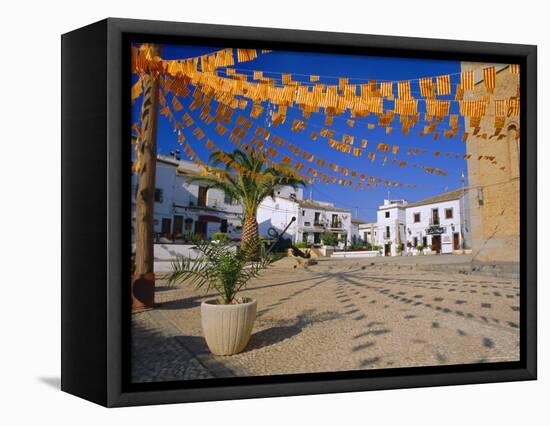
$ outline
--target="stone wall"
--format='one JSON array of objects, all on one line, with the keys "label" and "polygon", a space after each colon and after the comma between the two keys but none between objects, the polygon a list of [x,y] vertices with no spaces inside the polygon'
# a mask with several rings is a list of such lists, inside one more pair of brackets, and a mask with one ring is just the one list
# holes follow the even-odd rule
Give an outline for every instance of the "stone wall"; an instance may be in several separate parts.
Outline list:
[{"label": "stone wall", "polygon": [[[478,261],[519,261],[519,235],[520,221],[519,210],[520,192],[519,169],[519,141],[516,137],[519,127],[518,117],[508,117],[500,134],[495,136],[493,99],[503,99],[517,95],[518,75],[510,73],[507,66],[497,65],[496,88],[490,98],[487,114],[481,121],[479,131],[474,136],[469,119],[465,118],[466,131],[469,135],[466,141],[467,152],[473,155],[467,160],[468,172],[468,188],[473,256]],[[472,94],[465,98],[481,98],[487,94],[481,76],[481,69],[491,64],[461,63],[462,71],[476,69],[476,85]],[[482,155],[495,156],[496,164],[488,160],[478,158]]]}]

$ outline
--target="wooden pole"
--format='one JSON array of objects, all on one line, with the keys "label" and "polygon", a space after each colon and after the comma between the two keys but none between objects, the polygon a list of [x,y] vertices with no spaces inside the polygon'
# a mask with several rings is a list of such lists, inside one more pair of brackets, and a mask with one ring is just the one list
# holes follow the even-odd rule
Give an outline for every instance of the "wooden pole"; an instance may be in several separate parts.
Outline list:
[{"label": "wooden pole", "polygon": [[[157,145],[158,104],[159,94],[159,80],[158,75],[142,74],[143,90],[143,98],[140,115],[141,129],[138,145],[140,152],[141,163],[138,172],[138,190],[136,196],[136,244],[134,276],[132,278],[132,310],[137,311],[152,308],[154,304],[155,278],[154,271],[154,213]],[[160,56],[160,45],[149,45],[152,56]]]}]

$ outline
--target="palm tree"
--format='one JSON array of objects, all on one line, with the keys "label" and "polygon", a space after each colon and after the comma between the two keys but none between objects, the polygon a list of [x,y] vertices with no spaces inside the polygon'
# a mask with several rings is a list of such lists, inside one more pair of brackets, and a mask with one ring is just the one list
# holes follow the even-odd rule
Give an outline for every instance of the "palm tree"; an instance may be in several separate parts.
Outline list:
[{"label": "palm tree", "polygon": [[209,160],[212,172],[203,176],[191,178],[191,181],[201,181],[206,182],[208,188],[220,189],[229,196],[239,201],[242,207],[244,216],[243,229],[241,241],[241,249],[250,251],[250,256],[256,256],[259,245],[259,230],[256,216],[259,205],[267,197],[275,198],[275,187],[284,185],[296,189],[300,186],[305,186],[306,182],[288,168],[276,167],[268,167],[266,157],[261,153],[250,150],[245,152],[237,149],[230,153],[219,151],[213,153]]}]

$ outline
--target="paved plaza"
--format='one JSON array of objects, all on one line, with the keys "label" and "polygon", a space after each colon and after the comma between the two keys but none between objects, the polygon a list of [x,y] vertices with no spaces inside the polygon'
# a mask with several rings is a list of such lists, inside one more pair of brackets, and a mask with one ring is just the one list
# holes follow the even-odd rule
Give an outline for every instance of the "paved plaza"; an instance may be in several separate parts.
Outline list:
[{"label": "paved plaza", "polygon": [[519,282],[518,278],[477,273],[464,273],[449,265],[467,262],[461,255],[426,258],[327,259],[308,267],[298,265],[296,259],[286,258],[278,262],[259,279],[250,283],[242,295],[258,299],[258,313],[252,337],[244,352],[228,357],[211,355],[201,334],[200,302],[208,297],[189,286],[170,287],[162,280],[157,281],[156,309],[132,315],[132,375],[135,382],[167,381],[221,377],[266,375],[440,365],[519,360]]}]

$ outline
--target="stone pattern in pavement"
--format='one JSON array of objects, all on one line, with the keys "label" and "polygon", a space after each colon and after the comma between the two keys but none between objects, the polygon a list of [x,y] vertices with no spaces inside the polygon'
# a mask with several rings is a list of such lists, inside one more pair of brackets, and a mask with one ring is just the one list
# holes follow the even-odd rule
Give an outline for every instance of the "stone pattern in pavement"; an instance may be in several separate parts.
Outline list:
[{"label": "stone pattern in pavement", "polygon": [[179,342],[173,328],[168,324],[159,323],[155,318],[154,312],[148,312],[134,314],[132,320],[132,382],[141,382],[206,379],[214,377],[206,367],[202,365],[186,347]]},{"label": "stone pattern in pavement", "polygon": [[324,260],[305,269],[291,259],[282,259],[260,279],[252,281],[243,294],[258,300],[258,313],[252,338],[244,352],[228,357],[221,357],[210,354],[202,337],[200,322],[200,302],[206,297],[187,286],[172,288],[160,285],[156,295],[157,309],[133,315],[133,331],[134,381],[154,381],[281,374],[508,361],[519,360],[519,285],[518,280],[432,271],[423,271],[362,259]]}]

